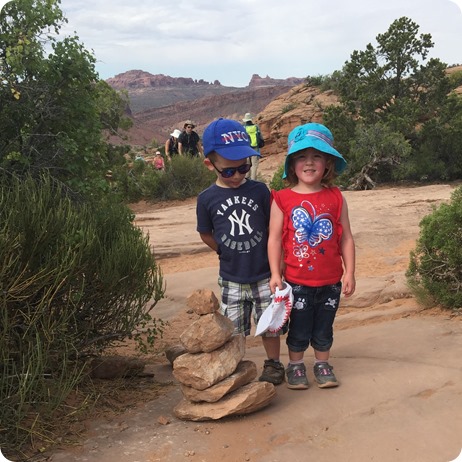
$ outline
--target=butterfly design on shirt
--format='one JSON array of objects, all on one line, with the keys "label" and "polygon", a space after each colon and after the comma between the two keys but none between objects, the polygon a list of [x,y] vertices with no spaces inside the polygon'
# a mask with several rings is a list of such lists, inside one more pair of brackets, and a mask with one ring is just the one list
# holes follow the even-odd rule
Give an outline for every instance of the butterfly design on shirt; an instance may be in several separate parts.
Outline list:
[{"label": "butterfly design on shirt", "polygon": [[[291,219],[295,229],[295,238],[298,243],[308,242],[311,247],[315,247],[325,240],[329,240],[333,233],[332,216],[328,213],[317,215],[314,206],[308,201],[303,201],[301,205],[293,208],[291,215]],[[310,208],[312,213],[309,213],[308,208]]]},{"label": "butterfly design on shirt", "polygon": [[305,244],[298,246],[294,246],[293,254],[294,252],[294,254],[298,259],[300,262],[302,259],[306,259],[310,256],[308,252],[309,247]]}]

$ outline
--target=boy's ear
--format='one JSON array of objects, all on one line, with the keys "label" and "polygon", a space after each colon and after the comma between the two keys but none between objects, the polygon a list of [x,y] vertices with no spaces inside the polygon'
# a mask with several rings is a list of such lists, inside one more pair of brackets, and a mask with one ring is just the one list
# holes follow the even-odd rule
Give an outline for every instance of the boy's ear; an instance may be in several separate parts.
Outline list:
[{"label": "boy's ear", "polygon": [[214,167],[211,162],[210,159],[209,159],[206,157],[203,162],[204,162],[205,166],[211,171],[214,171],[215,170]]}]

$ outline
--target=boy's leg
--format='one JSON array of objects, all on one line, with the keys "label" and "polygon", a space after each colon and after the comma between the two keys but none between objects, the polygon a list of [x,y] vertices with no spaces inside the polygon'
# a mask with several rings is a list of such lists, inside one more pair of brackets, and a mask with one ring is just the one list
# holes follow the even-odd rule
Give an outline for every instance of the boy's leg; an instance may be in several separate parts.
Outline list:
[{"label": "boy's leg", "polygon": [[284,380],[285,372],[284,365],[279,361],[280,349],[280,338],[279,335],[271,337],[262,336],[262,342],[268,359],[264,361],[263,371],[258,381],[264,381],[272,383],[275,385],[280,385]]},{"label": "boy's leg", "polygon": [[280,357],[280,338],[279,336],[275,337],[267,337],[263,336],[262,339],[263,345],[268,359],[273,359],[271,360],[279,361]]},{"label": "boy's leg", "polygon": [[228,281],[218,277],[218,283],[221,289],[221,299],[219,312],[232,321],[235,327],[234,335],[242,334],[246,336],[250,335],[251,326],[250,315],[252,304],[246,300],[245,293],[246,290],[245,285]]},{"label": "boy's leg", "polygon": [[[286,329],[284,327],[280,332],[274,333],[265,332],[262,337],[262,342],[268,359],[264,360],[263,371],[258,381],[266,381],[277,385],[283,382],[285,373],[284,366],[279,360],[280,354],[280,334],[285,333]],[[250,285],[252,289],[252,296],[254,304],[254,321],[256,325],[265,309],[267,309],[271,302],[271,291],[269,287],[269,278]]]},{"label": "boy's leg", "polygon": [[258,381],[264,381],[272,383],[275,385],[280,385],[284,380],[285,372],[284,365],[279,361],[280,349],[280,336],[268,337],[262,336],[262,342],[268,359],[264,361],[263,371]]}]

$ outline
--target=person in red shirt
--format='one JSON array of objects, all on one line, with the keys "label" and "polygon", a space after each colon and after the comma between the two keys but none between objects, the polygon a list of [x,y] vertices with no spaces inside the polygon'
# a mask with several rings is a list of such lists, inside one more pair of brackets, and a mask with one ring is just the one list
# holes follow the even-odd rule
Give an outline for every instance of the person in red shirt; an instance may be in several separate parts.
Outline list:
[{"label": "person in red shirt", "polygon": [[346,160],[333,146],[333,135],[323,124],[310,123],[294,128],[288,136],[288,150],[283,178],[289,183],[289,187],[279,191],[272,191],[272,199],[268,245],[268,254],[271,271],[270,286],[272,292],[283,287],[283,280],[291,285],[294,298],[286,341],[289,352],[289,363],[286,371],[288,388],[305,390],[309,386],[303,356],[310,344],[315,354],[314,375],[320,389],[339,385],[332,368],[328,362],[333,341],[333,323],[339,304],[341,292],[347,297],[355,292],[355,245],[351,230],[346,200],[338,188],[333,185],[333,179],[346,168]]},{"label": "person in red shirt", "polygon": [[156,151],[155,156],[153,162],[154,167],[156,170],[163,171],[165,170],[165,165],[164,160],[160,151]]}]

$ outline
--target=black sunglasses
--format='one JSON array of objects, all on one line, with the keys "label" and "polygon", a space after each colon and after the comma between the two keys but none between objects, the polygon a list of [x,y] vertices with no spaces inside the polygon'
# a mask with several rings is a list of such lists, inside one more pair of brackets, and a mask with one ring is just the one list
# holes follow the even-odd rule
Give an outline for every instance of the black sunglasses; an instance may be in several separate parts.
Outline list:
[{"label": "black sunglasses", "polygon": [[219,170],[212,161],[213,160],[209,159],[211,164],[212,164],[216,171],[224,178],[231,178],[236,172],[236,171],[241,174],[245,174],[249,172],[251,168],[252,164],[251,161],[248,163],[243,164],[237,167],[230,167]]}]

